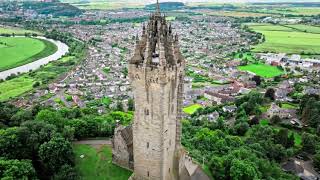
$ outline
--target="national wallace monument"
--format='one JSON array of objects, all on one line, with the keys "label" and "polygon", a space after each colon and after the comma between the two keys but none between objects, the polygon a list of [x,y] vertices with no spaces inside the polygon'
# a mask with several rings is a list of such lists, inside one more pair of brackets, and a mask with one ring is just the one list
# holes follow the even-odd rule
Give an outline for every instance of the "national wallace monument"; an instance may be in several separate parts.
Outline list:
[{"label": "national wallace monument", "polygon": [[125,127],[121,126],[116,128],[113,143],[113,163],[125,168],[132,170],[134,172],[130,179],[135,180],[205,180],[209,179],[202,170],[200,165],[196,164],[183,148],[181,144],[181,124],[182,114],[183,92],[185,61],[181,54],[179,46],[178,35],[173,33],[171,25],[166,22],[165,16],[161,14],[159,2],[157,2],[157,8],[155,13],[151,15],[147,26],[143,25],[143,29],[141,37],[136,36],[136,45],[133,57],[128,62],[129,77],[133,90],[135,101],[135,113],[133,125]]}]

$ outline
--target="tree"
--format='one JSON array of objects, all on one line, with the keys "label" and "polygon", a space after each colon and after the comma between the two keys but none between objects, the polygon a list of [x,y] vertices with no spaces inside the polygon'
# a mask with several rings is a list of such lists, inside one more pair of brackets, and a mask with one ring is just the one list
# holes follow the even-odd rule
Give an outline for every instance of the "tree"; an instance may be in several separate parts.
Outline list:
[{"label": "tree", "polygon": [[210,161],[209,164],[209,168],[211,172],[211,173],[214,177],[214,178],[218,180],[222,180],[226,179],[226,174],[224,165],[224,161],[221,157],[215,156],[213,156]]},{"label": "tree", "polygon": [[237,135],[242,136],[247,132],[249,128],[249,124],[246,122],[241,122],[239,123],[234,126],[234,130]]},{"label": "tree", "polygon": [[0,102],[0,122],[1,122],[6,125],[10,124],[9,123],[9,121],[13,115],[14,115],[20,110],[14,106],[10,104]]},{"label": "tree", "polygon": [[9,125],[12,126],[19,126],[22,122],[32,120],[33,118],[32,112],[28,110],[21,110],[19,111],[11,117]]},{"label": "tree", "polygon": [[53,179],[56,180],[74,180],[78,179],[77,177],[77,173],[76,173],[74,168],[69,165],[63,165],[59,170],[54,176]]},{"label": "tree", "polygon": [[277,124],[281,122],[282,121],[281,118],[277,115],[276,115],[272,116],[272,118],[270,119],[270,123],[273,124]]},{"label": "tree", "polygon": [[63,109],[59,110],[59,112],[63,118],[69,119],[73,119],[82,117],[82,113],[80,109],[81,108],[71,108],[73,109],[67,108],[61,108]]},{"label": "tree", "polygon": [[44,110],[42,110],[37,114],[35,119],[38,121],[40,121],[47,122],[47,123],[55,125],[60,129],[64,126],[63,118],[60,113],[46,109]]},{"label": "tree", "polygon": [[258,180],[259,178],[257,170],[252,162],[250,162],[242,160],[234,159],[236,160],[233,160],[231,165],[230,172],[231,179],[236,180]]},{"label": "tree", "polygon": [[16,127],[12,128],[4,129],[0,129],[0,157],[4,157],[10,159],[14,159],[20,157],[21,157],[21,149],[23,145],[21,142],[20,135],[20,131],[19,133],[20,128]]},{"label": "tree", "polygon": [[280,129],[275,138],[276,142],[277,143],[283,145],[285,147],[287,147],[288,143],[288,129]]},{"label": "tree", "polygon": [[318,151],[313,158],[313,164],[315,168],[320,169],[320,154]]},{"label": "tree", "polygon": [[21,179],[36,180],[37,178],[35,170],[32,165],[31,161],[27,160],[20,160],[22,161],[17,160],[13,160],[1,159],[0,157],[0,178],[4,180],[17,179]]},{"label": "tree", "polygon": [[302,111],[302,121],[310,126],[316,128],[319,124],[320,126],[320,102],[313,98],[310,98],[310,100],[308,100],[306,105],[305,106]]},{"label": "tree", "polygon": [[121,101],[118,101],[116,105],[116,110],[119,111],[124,111],[123,105]]},{"label": "tree", "polygon": [[273,88],[269,88],[266,92],[265,94],[265,98],[268,98],[272,100],[273,101],[276,99],[275,94],[275,90]]},{"label": "tree", "polygon": [[302,150],[308,153],[312,154],[316,153],[315,152],[317,141],[317,137],[314,135],[307,133],[303,133],[302,136]]},{"label": "tree", "polygon": [[36,82],[33,84],[33,88],[39,87],[40,86],[40,82],[36,81],[38,82]]},{"label": "tree", "polygon": [[290,148],[294,146],[295,144],[295,142],[294,133],[291,133],[288,139],[287,146],[286,144],[286,148]]},{"label": "tree", "polygon": [[135,109],[134,104],[134,100],[130,98],[128,101],[128,110],[130,111],[134,111]]},{"label": "tree", "polygon": [[249,123],[252,127],[252,125],[256,125],[259,124],[260,121],[258,117],[256,116],[254,116],[250,121]]},{"label": "tree", "polygon": [[48,173],[53,174],[51,173],[56,172],[64,165],[73,165],[74,163],[74,156],[72,146],[70,142],[65,140],[65,139],[57,135],[57,136],[53,137],[49,142],[46,142],[41,145],[39,149],[39,156],[42,163],[48,172]]},{"label": "tree", "polygon": [[260,86],[262,81],[261,77],[256,75],[251,79],[254,81],[255,81],[257,86]]},{"label": "tree", "polygon": [[73,128],[74,130],[74,137],[77,139],[81,139],[87,137],[88,137],[88,124],[85,120],[79,119],[73,119],[75,120],[70,120],[66,122],[66,126],[67,125]]}]

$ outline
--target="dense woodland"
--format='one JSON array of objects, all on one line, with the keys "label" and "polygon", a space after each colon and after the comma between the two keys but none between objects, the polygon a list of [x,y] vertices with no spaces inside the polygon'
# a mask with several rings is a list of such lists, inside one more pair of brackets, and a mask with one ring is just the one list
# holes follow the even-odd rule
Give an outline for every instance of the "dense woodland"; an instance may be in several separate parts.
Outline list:
[{"label": "dense woodland", "polygon": [[[201,109],[190,118],[183,121],[183,144],[195,159],[200,163],[204,162],[210,171],[214,179],[239,179],[243,180],[254,179],[299,179],[282,171],[280,164],[289,158],[299,154],[313,158],[314,164],[316,168],[320,168],[319,159],[320,155],[319,132],[320,119],[319,96],[304,96],[301,101],[300,106],[300,113],[305,121],[311,126],[299,131],[302,135],[302,145],[295,145],[294,134],[288,131],[293,128],[281,123],[280,117],[274,117],[269,121],[273,124],[269,126],[264,126],[260,125],[258,115],[262,113],[259,107],[263,104],[272,100],[269,96],[265,97],[258,93],[253,92],[248,95],[238,99],[236,103],[237,107],[235,122],[232,126],[226,124],[225,119],[228,118],[228,114],[224,113],[221,106],[214,106]],[[205,119],[200,119],[201,115],[212,113],[215,111],[219,112],[220,118],[215,122],[211,122]]]},{"label": "dense woodland", "polygon": [[74,158],[72,141],[93,137],[112,137],[116,123],[127,124],[131,121],[133,116],[131,112],[125,113],[118,110],[122,110],[119,105],[114,109],[109,109],[109,112],[105,114],[98,114],[96,108],[87,108],[81,109],[77,108],[69,109],[54,110],[50,108],[37,106],[27,110],[17,108],[12,105],[5,103],[0,103],[0,179],[69,179],[67,180],[78,179],[74,169]]},{"label": "dense woodland", "polygon": [[[294,176],[282,171],[280,163],[295,155],[303,153],[313,158],[316,167],[320,167],[320,150],[319,137],[320,113],[319,109],[320,101],[319,96],[304,96],[300,104],[301,116],[311,125],[302,132],[302,145],[295,145],[293,134],[286,127],[282,127],[274,117],[271,126],[260,126],[258,118],[249,118],[250,116],[260,114],[259,105],[272,100],[268,97],[264,97],[258,93],[253,92],[237,100],[236,104],[238,109],[234,126],[227,125],[224,118],[230,118],[229,114],[222,111],[222,106],[214,106],[201,109],[190,118],[183,120],[183,136],[182,143],[190,153],[193,158],[200,163],[204,163],[208,168],[214,179],[239,179],[243,180],[254,179],[298,179]],[[21,109],[7,103],[0,103],[0,177],[10,179],[45,179],[49,178],[56,179],[62,179],[66,177],[70,179],[76,179],[77,175],[74,170],[74,156],[71,141],[93,137],[112,137],[115,126],[118,122],[125,125],[129,124],[132,120],[133,115],[132,111],[127,113],[123,112],[123,107],[119,104],[113,109],[109,109],[106,114],[98,114],[94,105],[90,108],[78,108],[54,110],[47,107],[36,106],[30,109]],[[216,110],[221,115],[217,122],[211,122],[200,117]],[[131,100],[128,110],[133,110],[133,101]]]}]

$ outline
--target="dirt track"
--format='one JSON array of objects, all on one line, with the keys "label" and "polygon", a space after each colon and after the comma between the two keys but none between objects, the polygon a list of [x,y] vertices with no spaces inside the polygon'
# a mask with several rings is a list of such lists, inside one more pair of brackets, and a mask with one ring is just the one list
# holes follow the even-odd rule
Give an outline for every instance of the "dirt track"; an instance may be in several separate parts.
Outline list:
[{"label": "dirt track", "polygon": [[112,144],[111,140],[83,140],[79,141],[72,142],[75,144],[80,144],[89,145],[97,149],[99,149],[103,146],[112,146]]}]

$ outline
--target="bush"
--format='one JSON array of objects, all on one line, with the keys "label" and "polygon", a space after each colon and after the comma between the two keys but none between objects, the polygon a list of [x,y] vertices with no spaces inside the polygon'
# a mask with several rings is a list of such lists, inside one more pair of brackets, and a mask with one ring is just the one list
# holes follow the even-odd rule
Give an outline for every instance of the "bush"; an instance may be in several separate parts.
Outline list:
[{"label": "bush", "polygon": [[33,84],[33,88],[39,87],[40,86],[40,82],[36,81],[38,82],[36,82]]},{"label": "bush", "polygon": [[77,173],[76,173],[74,168],[69,165],[64,165],[59,169],[58,173],[55,174],[53,179],[56,180],[76,180],[77,178]]},{"label": "bush", "polygon": [[54,137],[48,142],[46,142],[41,145],[39,149],[39,156],[42,163],[48,172],[55,172],[62,169],[59,169],[64,165],[73,165],[74,163],[74,156],[72,146],[70,142],[65,140],[64,138],[60,137],[58,135]]}]

